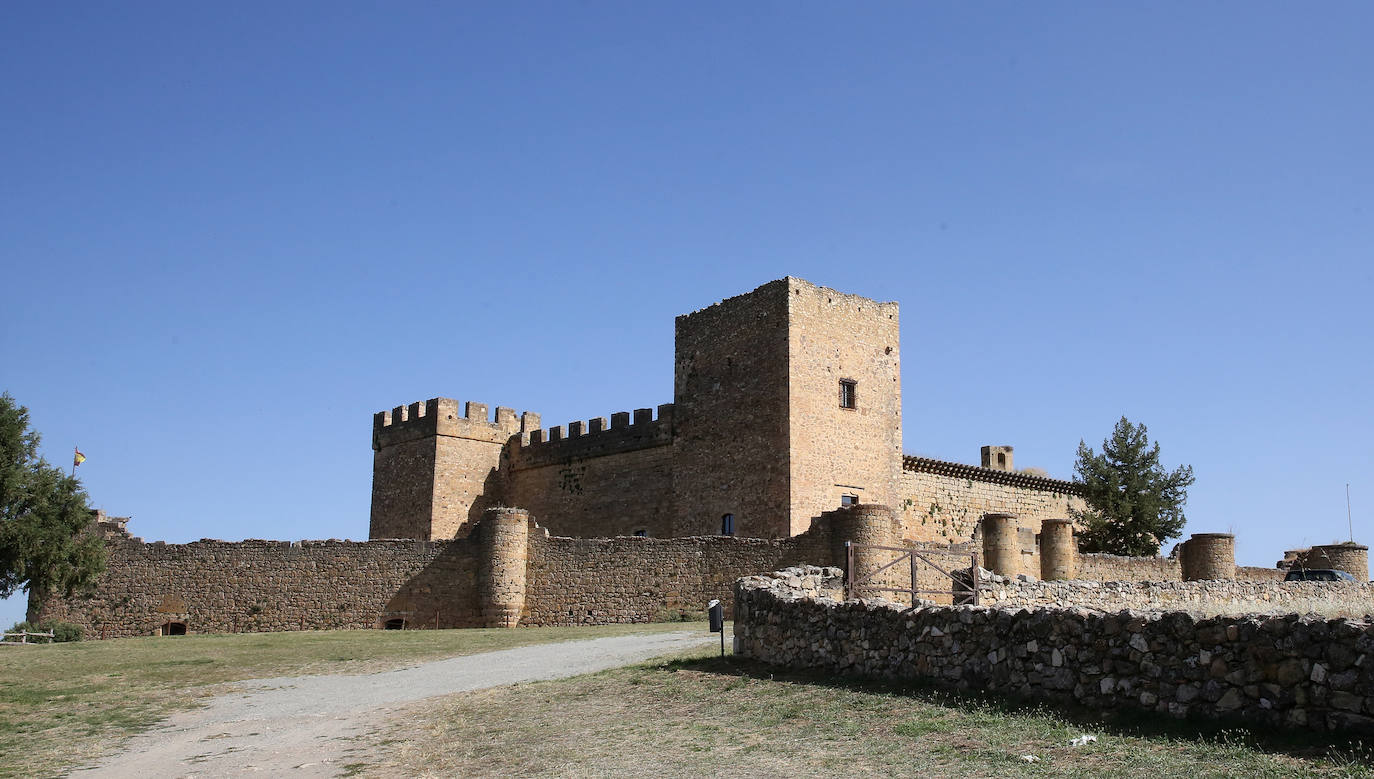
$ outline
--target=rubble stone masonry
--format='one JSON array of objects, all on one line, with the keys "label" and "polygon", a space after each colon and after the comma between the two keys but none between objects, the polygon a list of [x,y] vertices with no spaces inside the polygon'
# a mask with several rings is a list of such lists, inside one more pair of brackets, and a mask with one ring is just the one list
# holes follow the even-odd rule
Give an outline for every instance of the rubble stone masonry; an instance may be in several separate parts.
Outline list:
[{"label": "rubble stone masonry", "polygon": [[581,539],[552,536],[521,510],[491,509],[470,535],[444,542],[405,540],[277,542],[204,540],[187,544],[145,543],[121,531],[107,533],[108,566],[92,594],[31,604],[41,620],[53,619],[82,625],[92,639],[158,634],[166,624],[182,624],[189,633],[248,632],[395,627],[420,628],[595,624],[656,621],[683,612],[701,612],[712,598],[732,605],[732,583],[740,576],[812,560],[831,562],[838,524],[823,516],[809,533],[782,539],[723,537]]},{"label": "rubble stone masonry", "polygon": [[335,540],[294,542],[251,540],[239,542],[208,540],[184,544],[146,543],[124,535],[107,539],[107,569],[98,582],[94,595],[51,600],[39,605],[41,620],[53,619],[82,625],[92,639],[156,634],[167,623],[180,623],[193,633],[265,632],[307,629],[355,629],[380,627],[379,619],[388,601],[435,559],[443,545],[415,540],[352,542]]},{"label": "rubble stone masonry", "polygon": [[674,398],[678,428],[673,445],[673,487],[676,515],[673,536],[719,534],[723,515],[732,515],[736,534],[759,537],[779,537],[793,534],[786,508],[789,504],[789,279],[781,279],[675,319]]},{"label": "rubble stone masonry", "polygon": [[[1078,493],[1080,488],[1071,482],[919,457],[903,457],[903,469],[899,491],[903,537],[911,540],[945,543],[965,542],[974,538],[981,518],[988,513],[1005,513],[1016,516],[1018,526],[1033,534],[1039,532],[1042,520],[1072,517],[1071,512],[1087,507]],[[1024,572],[1038,575],[1038,564]]]},{"label": "rubble stone masonry", "polygon": [[[445,540],[468,535],[485,509],[499,504],[526,507],[557,535],[603,537],[641,532],[654,538],[722,533],[765,538],[794,536],[806,531],[815,516],[849,503],[900,506],[901,537],[919,542],[962,543],[973,540],[979,518],[990,511],[1012,513],[1027,536],[1020,545],[1034,554],[1034,535],[1042,519],[1067,517],[1082,503],[1073,484],[1012,471],[1011,446],[984,446],[984,468],[902,455],[900,306],[816,285],[789,275],[675,319],[674,403],[625,412],[541,428],[539,415],[478,403],[437,397],[373,415],[374,464],[370,537]],[[1038,574],[1038,560],[1026,558],[1020,568]]]},{"label": "rubble stone masonry", "polygon": [[747,577],[736,584],[735,645],[738,655],[777,665],[856,677],[921,680],[954,688],[1103,709],[1131,709],[1175,717],[1222,718],[1267,726],[1368,732],[1374,728],[1374,625],[1364,619],[1288,616],[1233,616],[1198,618],[1184,611],[1107,613],[1062,608],[930,607],[913,609],[863,602],[839,602],[832,597],[840,571],[799,567],[766,576]]},{"label": "rubble stone masonry", "polygon": [[[846,494],[859,502],[896,506],[902,463],[899,306],[814,285],[789,276],[785,292],[788,302],[788,440],[791,525],[788,536],[805,531],[812,517],[839,506]],[[841,381],[852,387],[852,408],[841,405]]]}]

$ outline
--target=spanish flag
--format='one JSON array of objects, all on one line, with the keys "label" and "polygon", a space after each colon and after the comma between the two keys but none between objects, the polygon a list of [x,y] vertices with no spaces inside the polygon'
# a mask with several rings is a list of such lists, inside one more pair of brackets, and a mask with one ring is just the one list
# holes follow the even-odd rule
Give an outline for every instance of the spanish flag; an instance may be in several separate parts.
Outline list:
[{"label": "spanish flag", "polygon": [[80,465],[87,459],[86,456],[79,451],[79,447],[74,447],[74,455],[73,468]]}]

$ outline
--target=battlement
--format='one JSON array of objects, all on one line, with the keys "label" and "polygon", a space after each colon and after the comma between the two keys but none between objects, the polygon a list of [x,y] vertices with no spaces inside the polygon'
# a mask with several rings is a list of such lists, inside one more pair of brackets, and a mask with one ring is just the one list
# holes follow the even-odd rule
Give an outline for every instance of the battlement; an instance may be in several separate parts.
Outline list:
[{"label": "battlement", "polygon": [[748,292],[726,298],[707,306],[676,317],[679,321],[695,315],[728,306],[733,302],[763,294],[785,296],[791,291],[797,296],[805,294],[817,298],[824,297],[827,304],[835,305],[840,304],[853,306],[861,310],[863,306],[875,306],[881,309],[891,309],[890,313],[895,317],[897,306],[896,301],[881,301],[857,294],[844,292],[815,284],[799,277],[787,276],[765,283]]},{"label": "battlement", "polygon": [[671,444],[674,428],[674,403],[658,405],[656,419],[654,409],[642,408],[629,412],[618,412],[611,415],[609,421],[604,417],[596,417],[586,421],[579,420],[545,429],[535,429],[522,433],[519,446],[512,450],[512,465],[516,468],[528,468],[560,463],[571,457],[576,458],[591,457]]},{"label": "battlement", "polygon": [[374,450],[430,436],[446,436],[502,444],[506,443],[512,436],[540,427],[539,415],[528,411],[518,415],[513,408],[497,407],[493,421],[487,404],[473,401],[460,405],[457,400],[449,398],[433,398],[423,402],[417,402],[374,414],[373,445]]}]

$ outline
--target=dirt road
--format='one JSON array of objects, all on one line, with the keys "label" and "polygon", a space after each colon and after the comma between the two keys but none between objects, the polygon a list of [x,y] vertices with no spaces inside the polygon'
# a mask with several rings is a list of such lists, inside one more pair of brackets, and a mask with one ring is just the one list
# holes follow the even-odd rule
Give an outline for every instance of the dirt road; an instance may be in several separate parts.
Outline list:
[{"label": "dirt road", "polygon": [[259,772],[304,777],[337,776],[348,762],[349,750],[362,746],[357,740],[384,722],[389,709],[425,698],[528,681],[566,677],[626,665],[719,640],[708,633],[698,630],[537,645],[435,661],[404,669],[366,675],[308,676],[253,680],[233,683],[233,692],[210,699],[205,708],[179,713],[153,730],[134,738],[119,753],[75,774],[81,776],[138,777],[211,777]]}]

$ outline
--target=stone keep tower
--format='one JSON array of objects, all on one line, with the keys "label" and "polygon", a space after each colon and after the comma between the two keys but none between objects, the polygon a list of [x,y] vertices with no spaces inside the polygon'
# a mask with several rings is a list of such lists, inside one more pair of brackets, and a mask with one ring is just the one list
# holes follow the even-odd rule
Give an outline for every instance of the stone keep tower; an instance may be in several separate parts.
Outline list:
[{"label": "stone keep tower", "polygon": [[898,306],[824,288],[790,276],[676,319],[674,486],[676,509],[675,536],[722,533],[722,519],[729,514],[735,534],[750,536],[791,536],[807,531],[812,517],[850,502],[896,505],[901,464],[901,410]]},{"label": "stone keep tower", "polygon": [[438,540],[453,538],[465,524],[475,523],[501,493],[496,475],[503,447],[512,436],[539,427],[539,415],[527,412],[518,418],[514,409],[497,408],[495,422],[489,421],[487,404],[468,402],[460,414],[457,400],[438,398],[375,414],[373,426],[374,459],[370,538],[404,538]]}]

